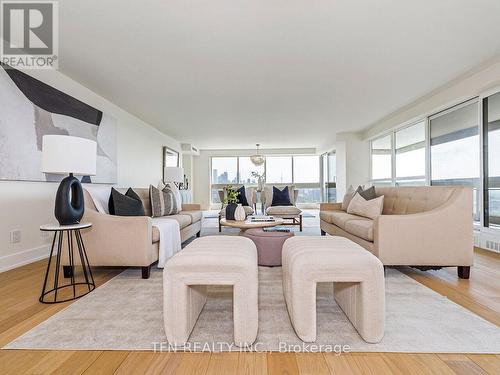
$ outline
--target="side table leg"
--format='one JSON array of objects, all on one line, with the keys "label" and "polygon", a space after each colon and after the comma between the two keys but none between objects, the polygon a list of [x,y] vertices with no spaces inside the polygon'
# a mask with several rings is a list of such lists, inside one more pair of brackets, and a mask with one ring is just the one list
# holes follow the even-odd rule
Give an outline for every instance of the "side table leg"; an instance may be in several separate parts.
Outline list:
[{"label": "side table leg", "polygon": [[76,298],[76,289],[74,271],[73,249],[73,235],[72,230],[68,231],[68,236],[67,241],[68,239],[68,245],[69,259],[70,269],[72,270],[71,275],[71,281],[73,292],[73,298]]},{"label": "side table leg", "polygon": [[59,231],[58,252],[57,250],[56,264],[54,282],[54,302],[58,301],[57,300],[58,285],[59,273],[60,264],[63,241],[64,231]]},{"label": "side table leg", "polygon": [[44,280],[42,291],[39,300],[41,302],[43,302],[45,292],[46,288],[47,281],[48,279],[48,275],[50,271],[51,262],[52,260],[55,243],[58,232],[54,232],[54,236],[53,239],[47,267]]},{"label": "side table leg", "polygon": [[[76,230],[76,235],[78,239],[79,237],[79,244],[80,242],[82,252],[86,262],[86,267],[85,267],[85,263],[82,262],[85,271],[85,268],[88,268],[88,272],[90,276],[92,286],[95,288],[95,283],[92,272],[90,263],[87,256],[85,247],[81,234],[80,229]],[[90,284],[89,286],[89,292],[90,290]]]}]

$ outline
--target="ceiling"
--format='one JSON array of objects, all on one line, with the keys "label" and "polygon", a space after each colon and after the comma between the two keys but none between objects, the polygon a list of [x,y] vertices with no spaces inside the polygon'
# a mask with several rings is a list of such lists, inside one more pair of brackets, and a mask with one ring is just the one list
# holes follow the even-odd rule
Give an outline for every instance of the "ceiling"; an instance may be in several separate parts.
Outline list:
[{"label": "ceiling", "polygon": [[263,148],[278,147],[324,147],[333,141],[337,132],[360,130],[500,53],[500,1],[496,0],[425,0],[413,1],[389,0],[367,1],[220,0],[176,1],[156,0],[133,1],[113,0],[65,0],[60,2],[60,71],[181,142],[193,143],[200,148],[247,148],[261,142]]}]

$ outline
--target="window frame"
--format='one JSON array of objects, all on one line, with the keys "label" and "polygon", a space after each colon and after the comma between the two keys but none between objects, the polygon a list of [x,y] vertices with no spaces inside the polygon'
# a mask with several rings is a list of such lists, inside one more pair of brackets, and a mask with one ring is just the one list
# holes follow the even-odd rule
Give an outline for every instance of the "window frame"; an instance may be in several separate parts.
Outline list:
[{"label": "window frame", "polygon": [[[369,155],[369,174],[370,178],[369,182],[373,185],[389,183],[390,186],[397,186],[397,182],[404,181],[423,180],[426,186],[429,182],[428,176],[430,171],[430,156],[429,123],[429,117],[420,117],[381,134],[371,139],[369,143],[370,150]],[[396,175],[396,135],[398,132],[416,125],[424,122],[425,136],[424,142],[425,146],[425,175],[416,176],[398,177]],[[373,179],[372,160],[373,142],[386,137],[390,135],[391,142],[391,178],[383,178]]]},{"label": "window frame", "polygon": [[[287,185],[294,185],[296,189],[319,189],[320,191],[320,202],[322,201],[321,190],[322,183],[321,168],[321,155],[315,154],[272,154],[266,155],[266,159],[264,163],[264,172],[267,176],[267,157],[286,157],[291,159],[291,170],[292,182],[266,182],[266,184]],[[306,156],[316,157],[318,159],[319,179],[318,183],[294,183],[294,158],[295,156],[299,157]],[[237,183],[233,183],[233,185],[244,185],[250,187],[256,187],[257,183],[254,184],[240,183],[240,158],[248,158],[250,155],[218,155],[214,154],[209,157],[209,187],[210,205],[214,206],[220,203],[212,201],[212,190],[217,189],[221,189],[228,185],[227,183],[217,184],[212,183],[213,159],[220,158],[236,158],[237,162]]]}]

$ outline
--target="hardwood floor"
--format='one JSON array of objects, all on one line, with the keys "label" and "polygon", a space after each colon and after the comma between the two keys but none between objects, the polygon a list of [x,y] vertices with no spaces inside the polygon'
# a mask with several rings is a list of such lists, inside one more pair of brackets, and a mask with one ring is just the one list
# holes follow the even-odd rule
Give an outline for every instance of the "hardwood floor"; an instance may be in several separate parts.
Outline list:
[{"label": "hardwood floor", "polygon": [[[343,374],[500,374],[500,355],[440,354],[364,353],[353,353],[338,355],[331,353],[169,353],[110,351],[66,351],[0,350],[0,374],[152,374],[156,373],[173,374],[303,374],[320,375]],[[457,279],[455,268],[424,272],[408,268],[399,268],[402,272],[495,324],[500,326],[500,256],[477,248],[475,255],[475,263],[469,280]],[[38,302],[46,261],[42,261],[0,274],[0,348],[4,345],[67,306],[72,302],[53,305],[45,305]],[[119,273],[123,269],[101,268],[94,271],[96,282],[99,286]]]}]

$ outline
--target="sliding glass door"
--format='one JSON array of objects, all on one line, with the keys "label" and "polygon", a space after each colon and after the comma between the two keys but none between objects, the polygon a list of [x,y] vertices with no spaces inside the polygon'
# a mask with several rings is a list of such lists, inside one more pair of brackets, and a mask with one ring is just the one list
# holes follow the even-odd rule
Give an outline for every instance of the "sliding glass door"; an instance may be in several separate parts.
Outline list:
[{"label": "sliding glass door", "polygon": [[483,181],[484,185],[483,195],[484,203],[484,226],[496,228],[500,228],[500,93],[498,93],[483,99],[483,123],[484,149],[483,153],[484,165],[484,177]]},{"label": "sliding glass door", "polygon": [[324,154],[323,162],[324,168],[323,176],[324,182],[325,201],[331,203],[337,202],[336,187],[336,155],[335,151],[331,151],[331,152]]},{"label": "sliding glass door", "polygon": [[430,117],[430,135],[431,185],[456,185],[469,186],[473,188],[474,211],[473,216],[476,222],[480,222],[480,147],[478,117],[478,103],[476,99],[458,106],[454,107]]}]

